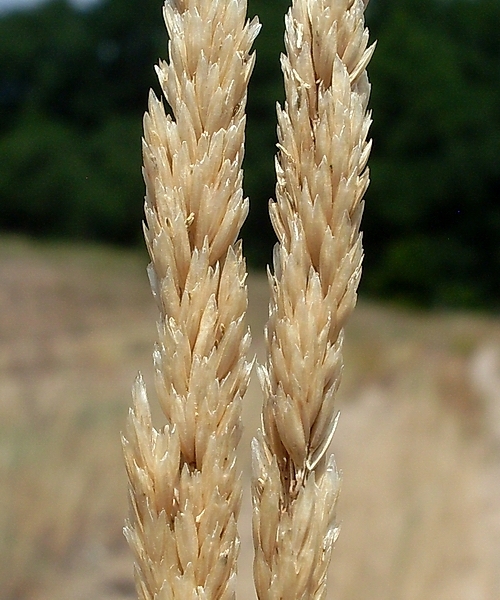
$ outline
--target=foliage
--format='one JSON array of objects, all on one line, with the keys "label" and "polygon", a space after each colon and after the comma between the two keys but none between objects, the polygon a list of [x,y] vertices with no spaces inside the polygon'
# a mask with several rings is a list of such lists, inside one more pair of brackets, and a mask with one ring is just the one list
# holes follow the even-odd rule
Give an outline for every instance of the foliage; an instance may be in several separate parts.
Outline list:
[{"label": "foliage", "polygon": [[408,301],[444,305],[485,305],[500,297],[498,277],[500,266],[498,243],[500,231],[500,170],[497,158],[500,151],[500,40],[497,33],[500,22],[500,4],[494,0],[445,2],[400,0],[396,2],[380,0],[374,3],[368,20],[379,42],[370,73],[373,83],[372,105],[374,110],[373,137],[376,145],[371,159],[372,179],[366,210],[365,230],[366,264],[364,283],[367,292]]},{"label": "foliage", "polygon": [[[371,159],[372,183],[368,193],[363,227],[366,256],[362,292],[406,302],[430,305],[497,306],[500,295],[500,203],[500,166],[497,159],[500,153],[500,3],[496,0],[371,0],[366,18],[373,38],[379,41],[371,66],[374,150]],[[143,190],[140,168],[140,130],[149,87],[159,90],[151,64],[166,55],[166,35],[159,15],[161,0],[134,2],[107,0],[82,12],[62,0],[57,0],[28,11],[6,14],[0,24],[0,228],[40,235],[139,243]],[[274,195],[275,102],[284,99],[278,57],[283,48],[283,16],[289,4],[285,1],[249,0],[249,15],[258,14],[264,26],[256,42],[257,62],[249,90],[245,190],[251,199],[251,213],[244,229],[245,251],[254,265],[268,263],[274,239],[267,214],[267,200]]]}]

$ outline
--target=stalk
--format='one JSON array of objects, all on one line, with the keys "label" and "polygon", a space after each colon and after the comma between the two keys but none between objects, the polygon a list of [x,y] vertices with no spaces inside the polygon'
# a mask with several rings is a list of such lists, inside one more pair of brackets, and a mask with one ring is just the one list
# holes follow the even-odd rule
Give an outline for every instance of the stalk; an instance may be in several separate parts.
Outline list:
[{"label": "stalk", "polygon": [[360,0],[294,0],[285,20],[285,54],[282,58],[286,97],[284,108],[278,107],[278,143],[276,201],[270,203],[270,215],[278,240],[274,253],[274,274],[269,273],[271,294],[269,320],[266,327],[267,363],[258,369],[264,396],[261,430],[253,442],[254,574],[259,600],[317,599],[326,597],[326,577],[332,549],[338,534],[334,511],[341,481],[333,457],[327,453],[338,419],[334,403],[342,372],[343,328],[355,305],[363,255],[360,230],[364,194],[369,182],[367,162],[372,142],[366,140],[371,120],[367,107],[370,91],[366,68],[375,46],[368,47],[368,32],[364,25],[364,2]]},{"label": "stalk", "polygon": [[241,399],[247,388],[251,366],[245,359],[251,339],[244,320],[247,306],[246,270],[238,235],[248,211],[248,200],[243,198],[242,173],[247,85],[255,61],[250,49],[260,27],[257,20],[246,21],[246,0],[166,0],[163,13],[169,37],[169,62],[160,61],[156,74],[173,116],[167,115],[162,101],[151,91],[144,121],[143,155],[145,188],[145,238],[151,260],[148,270],[153,293],[160,313],[154,358],[157,398],[168,423],[158,431],[153,425],[145,385],[140,375],[135,383],[123,446],[129,482],[131,512],[124,531],[135,558],[136,589],[140,600],[179,599],[233,599],[239,541],[236,524],[241,498],[240,474],[236,467],[236,449],[241,433]]}]

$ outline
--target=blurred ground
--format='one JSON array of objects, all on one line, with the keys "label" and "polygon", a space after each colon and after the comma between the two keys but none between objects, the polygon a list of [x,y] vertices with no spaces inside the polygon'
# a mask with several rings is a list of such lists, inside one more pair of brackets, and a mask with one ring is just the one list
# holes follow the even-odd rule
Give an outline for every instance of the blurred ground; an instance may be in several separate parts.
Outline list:
[{"label": "blurred ground", "polygon": [[[0,586],[2,600],[122,600],[135,598],[132,580],[132,560],[120,530],[127,510],[126,483],[119,438],[130,402],[130,387],[139,369],[152,387],[151,355],[156,316],[145,272],[146,256],[97,247],[47,246],[6,238],[0,242]],[[332,447],[344,480],[337,515],[343,526],[333,556],[329,597],[338,600],[491,600],[500,599],[500,320],[471,314],[418,313],[361,301],[346,332],[345,372],[338,403],[342,415]],[[249,275],[250,308],[249,320],[254,336],[254,352],[263,357],[262,327],[267,314],[267,285],[263,275]],[[242,541],[239,598],[252,599],[251,566],[250,501],[246,493],[240,523]],[[250,440],[258,424],[260,393],[254,378],[245,405],[245,436],[241,445],[241,463],[248,493]]]}]

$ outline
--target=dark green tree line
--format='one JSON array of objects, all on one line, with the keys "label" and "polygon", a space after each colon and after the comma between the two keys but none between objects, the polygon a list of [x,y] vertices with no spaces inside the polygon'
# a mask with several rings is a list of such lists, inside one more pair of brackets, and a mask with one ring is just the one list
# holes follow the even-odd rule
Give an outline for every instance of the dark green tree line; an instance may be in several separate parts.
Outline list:
[{"label": "dark green tree line", "polygon": [[375,294],[429,304],[464,305],[499,304],[500,170],[497,158],[500,147],[500,38],[497,33],[500,22],[500,4],[496,0],[444,2],[421,0],[417,3],[410,0],[378,0],[373,3],[369,19],[379,41],[372,67],[374,124],[372,131],[375,146],[372,162],[372,182],[366,212],[366,289]]},{"label": "dark green tree line", "polygon": [[[498,307],[500,295],[500,169],[497,158],[500,153],[500,9],[499,0],[371,0],[366,18],[373,38],[379,43],[369,70],[373,87],[372,98],[374,147],[371,160],[372,181],[367,197],[364,221],[366,259],[361,293],[426,305]],[[82,12],[62,0],[57,0],[28,11],[6,14],[0,21],[0,229],[44,236],[74,238],[133,244],[141,243],[142,189],[140,145],[142,119],[150,86],[159,92],[152,65],[167,54],[167,42],[161,16],[161,0],[106,0]],[[244,229],[245,251],[256,266],[269,261],[274,238],[267,214],[267,201],[274,193],[274,158],[276,138],[275,102],[284,99],[278,57],[283,48],[283,17],[289,1],[249,0],[249,15],[258,14],[264,28],[256,42],[257,62],[249,94],[244,186],[251,200],[251,213]]]}]

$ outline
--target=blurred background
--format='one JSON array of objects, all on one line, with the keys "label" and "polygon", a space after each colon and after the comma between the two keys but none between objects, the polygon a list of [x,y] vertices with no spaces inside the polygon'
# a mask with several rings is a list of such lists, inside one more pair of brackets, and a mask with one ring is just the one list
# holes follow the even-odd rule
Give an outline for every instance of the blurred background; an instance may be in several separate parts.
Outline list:
[{"label": "blurred background", "polygon": [[[345,480],[339,508],[342,531],[332,562],[332,599],[465,600],[500,599],[500,172],[500,2],[496,0],[370,0],[366,19],[377,48],[369,69],[373,109],[371,176],[363,223],[365,255],[360,304],[346,333],[346,369],[339,399],[342,416],[333,448]],[[151,359],[156,313],[148,290],[141,228],[143,191],[140,138],[149,87],[160,93],[152,65],[167,54],[167,39],[161,15],[161,0],[92,0],[66,1],[0,0],[0,591],[3,600],[121,599],[134,597],[130,558],[120,531],[128,501],[119,440],[136,371],[143,370],[153,392]],[[250,269],[250,319],[257,356],[264,358],[262,331],[267,312],[267,289],[263,268],[270,260],[274,238],[267,214],[268,199],[274,195],[275,102],[284,100],[279,58],[287,1],[249,0],[249,16],[257,15],[264,26],[256,42],[257,61],[249,92],[244,186],[252,207],[242,235]],[[246,480],[249,476],[249,441],[257,426],[261,394],[254,380],[247,399],[241,462]],[[244,495],[241,597],[251,597],[250,503]]]},{"label": "blurred background", "polygon": [[[426,306],[499,308],[500,166],[500,3],[496,0],[372,0],[366,13],[372,38],[379,41],[371,66],[374,151],[371,158],[372,182],[367,199],[364,222],[366,257],[362,294]],[[1,0],[0,10],[0,229],[48,238],[95,241],[129,246],[142,244],[141,227],[143,186],[140,168],[141,122],[150,86],[159,92],[153,68],[159,57],[166,57],[167,41],[160,12],[161,0],[112,0],[72,4],[60,0],[19,9],[23,0]],[[247,255],[253,266],[264,267],[274,240],[267,216],[267,200],[274,195],[275,101],[284,99],[279,65],[286,1],[249,0],[249,15],[258,14],[264,26],[256,44],[258,58],[249,93],[245,185],[252,209],[243,234]]]}]

